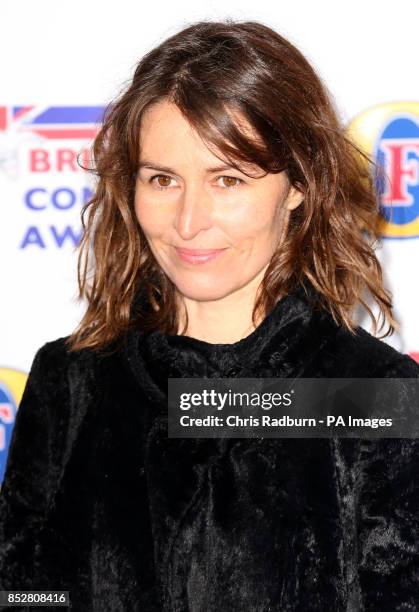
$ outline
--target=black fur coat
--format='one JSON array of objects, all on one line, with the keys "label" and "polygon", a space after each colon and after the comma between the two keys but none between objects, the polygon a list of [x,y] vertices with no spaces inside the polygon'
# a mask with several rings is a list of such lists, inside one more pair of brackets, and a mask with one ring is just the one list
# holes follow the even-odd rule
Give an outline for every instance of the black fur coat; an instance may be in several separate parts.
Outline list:
[{"label": "black fur coat", "polygon": [[214,345],[188,337],[166,336],[156,331],[145,336],[133,328],[120,350],[105,357],[86,350],[70,355],[61,338],[43,345],[35,356],[15,424],[0,500],[0,590],[69,590],[72,609],[78,612],[286,612],[403,612],[419,610],[419,526],[418,439],[175,439],[167,437],[166,377],[261,377],[419,377],[419,365],[358,327],[356,336],[335,325],[331,317],[316,307],[299,288],[278,302],[275,308],[248,337],[232,345]]}]

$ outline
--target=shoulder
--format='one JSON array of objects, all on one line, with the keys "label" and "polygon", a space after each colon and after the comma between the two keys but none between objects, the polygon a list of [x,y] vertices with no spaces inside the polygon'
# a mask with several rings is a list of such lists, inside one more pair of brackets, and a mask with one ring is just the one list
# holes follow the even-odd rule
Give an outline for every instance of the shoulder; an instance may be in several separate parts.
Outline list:
[{"label": "shoulder", "polygon": [[33,361],[33,365],[47,369],[49,371],[50,369],[55,370],[65,367],[71,363],[85,361],[91,359],[91,352],[85,350],[77,351],[71,351],[68,344],[69,336],[64,336],[53,340],[48,341],[37,349]]},{"label": "shoulder", "polygon": [[342,327],[338,327],[327,346],[327,358],[333,359],[337,371],[341,372],[341,376],[366,377],[373,377],[377,378],[386,377],[392,378],[401,377],[410,377],[415,378],[419,377],[419,364],[408,355],[400,352],[382,340],[372,335],[359,325],[353,333]]},{"label": "shoulder", "polygon": [[51,432],[53,436],[63,444],[65,436],[71,436],[77,432],[70,423],[80,421],[102,400],[106,385],[106,373],[101,364],[102,358],[98,352],[90,349],[84,349],[77,351],[71,351],[68,343],[69,335],[46,342],[36,352],[28,376],[17,414],[16,426],[23,438],[21,422],[37,420],[43,423],[42,427]]},{"label": "shoulder", "polygon": [[361,327],[358,327],[358,333],[359,343],[358,350],[361,350],[367,354],[371,360],[372,374],[376,377],[419,377],[419,364],[411,357],[407,354],[400,352],[382,340],[375,337]]},{"label": "shoulder", "polygon": [[33,365],[42,366],[46,367],[53,364],[59,365],[69,361],[71,358],[70,352],[66,343],[69,337],[69,335],[48,341],[36,350],[33,361]]},{"label": "shoulder", "polygon": [[70,336],[63,336],[47,342],[38,348],[34,356],[30,369],[28,382],[37,387],[45,389],[49,387],[51,391],[56,386],[61,387],[70,380],[79,381],[83,378],[91,376],[95,373],[97,366],[101,359],[98,352],[88,349],[84,349],[77,351],[71,351],[68,342]]}]

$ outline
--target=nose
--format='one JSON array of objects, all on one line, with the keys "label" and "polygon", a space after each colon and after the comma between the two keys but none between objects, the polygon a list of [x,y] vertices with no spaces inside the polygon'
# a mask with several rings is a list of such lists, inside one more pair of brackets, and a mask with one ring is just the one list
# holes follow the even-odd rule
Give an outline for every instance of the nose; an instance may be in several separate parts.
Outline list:
[{"label": "nose", "polygon": [[187,240],[192,238],[201,231],[210,228],[212,224],[212,206],[209,195],[204,188],[197,185],[190,185],[183,190],[178,202],[178,209],[175,218],[175,226],[178,233],[182,239]]}]

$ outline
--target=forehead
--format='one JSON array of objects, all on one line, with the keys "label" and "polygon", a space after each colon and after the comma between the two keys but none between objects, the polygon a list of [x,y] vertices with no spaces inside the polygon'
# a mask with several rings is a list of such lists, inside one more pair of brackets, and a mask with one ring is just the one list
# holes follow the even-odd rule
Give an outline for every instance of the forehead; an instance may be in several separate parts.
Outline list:
[{"label": "forehead", "polygon": [[[217,166],[222,162],[227,165],[234,165],[226,157],[222,150],[214,144],[204,140],[175,104],[166,101],[162,101],[149,107],[142,115],[140,130],[140,159],[153,162],[165,162],[169,164],[170,160],[179,159],[183,157],[194,156],[194,161],[198,162],[200,157],[205,162],[212,161]],[[228,113],[238,130],[246,137],[254,141],[260,139],[253,128],[243,115],[236,110],[229,109]],[[233,158],[235,163],[245,170],[251,172],[261,170],[257,164]]]},{"label": "forehead", "polygon": [[[159,128],[166,127],[167,123],[171,124],[178,129],[182,128],[186,131],[193,129],[187,118],[176,104],[167,100],[163,100],[150,105],[142,114],[141,123],[141,131],[146,132],[151,129],[158,130]],[[231,106],[224,106],[225,113],[237,127],[247,138],[258,139],[258,134],[242,112]]]}]

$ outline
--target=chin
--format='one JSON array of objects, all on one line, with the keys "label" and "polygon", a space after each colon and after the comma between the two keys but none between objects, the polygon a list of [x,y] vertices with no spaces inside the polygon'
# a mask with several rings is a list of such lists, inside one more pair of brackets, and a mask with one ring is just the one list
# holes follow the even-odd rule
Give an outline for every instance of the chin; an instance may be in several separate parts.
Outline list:
[{"label": "chin", "polygon": [[212,301],[224,298],[225,297],[237,289],[235,286],[229,283],[225,283],[211,276],[205,277],[200,278],[188,279],[175,278],[173,281],[179,293],[183,296],[191,300],[200,301]]}]

